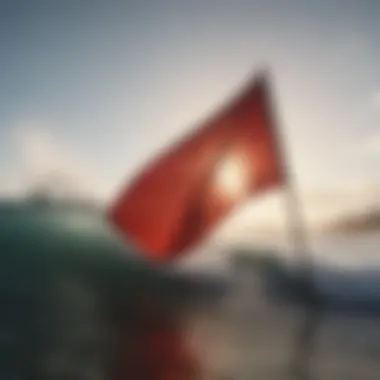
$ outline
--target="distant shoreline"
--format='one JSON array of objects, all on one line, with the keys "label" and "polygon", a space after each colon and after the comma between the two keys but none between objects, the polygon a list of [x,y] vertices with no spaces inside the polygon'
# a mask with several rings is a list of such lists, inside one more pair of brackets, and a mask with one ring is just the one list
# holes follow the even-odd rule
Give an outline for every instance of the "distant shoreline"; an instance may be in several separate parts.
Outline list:
[{"label": "distant shoreline", "polygon": [[351,234],[360,235],[380,233],[380,210],[372,210],[374,211],[365,212],[358,214],[349,215],[341,218],[340,220],[331,221],[324,229],[328,234],[351,235]]}]

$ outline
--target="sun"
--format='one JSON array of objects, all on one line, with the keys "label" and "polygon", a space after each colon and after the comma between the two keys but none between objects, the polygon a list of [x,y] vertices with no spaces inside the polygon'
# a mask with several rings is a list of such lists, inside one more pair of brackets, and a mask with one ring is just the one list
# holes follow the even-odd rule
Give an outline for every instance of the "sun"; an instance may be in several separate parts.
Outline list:
[{"label": "sun", "polygon": [[250,180],[247,165],[242,156],[234,155],[226,158],[219,164],[216,170],[215,181],[214,185],[218,195],[230,200],[237,199],[245,195],[248,190],[249,183],[247,182]]}]

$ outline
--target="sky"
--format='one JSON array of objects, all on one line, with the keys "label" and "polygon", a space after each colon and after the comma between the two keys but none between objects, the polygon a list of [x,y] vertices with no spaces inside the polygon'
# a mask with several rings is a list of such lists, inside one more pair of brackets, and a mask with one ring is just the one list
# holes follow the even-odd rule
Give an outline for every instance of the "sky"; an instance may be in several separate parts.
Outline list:
[{"label": "sky", "polygon": [[[191,128],[239,88],[249,76],[264,67],[270,68],[279,123],[287,156],[307,218],[316,220],[351,207],[360,207],[377,198],[380,181],[380,26],[380,1],[322,0],[317,1],[273,0],[210,0],[78,1],[36,1],[0,2],[0,71],[2,76],[0,90],[0,194],[14,195],[35,184],[38,179],[52,172],[62,172],[83,190],[106,202],[110,202],[130,176],[153,154]],[[275,220],[282,207],[268,198],[246,207],[238,220],[254,220],[255,214],[269,222]]]}]

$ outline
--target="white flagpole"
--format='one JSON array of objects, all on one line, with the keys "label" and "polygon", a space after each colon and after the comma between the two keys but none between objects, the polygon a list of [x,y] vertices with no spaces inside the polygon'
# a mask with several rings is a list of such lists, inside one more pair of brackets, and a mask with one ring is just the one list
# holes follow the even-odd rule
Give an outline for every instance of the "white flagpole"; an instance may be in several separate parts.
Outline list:
[{"label": "white flagpole", "polygon": [[320,317],[320,307],[317,297],[313,275],[313,264],[305,227],[305,223],[300,210],[300,201],[295,191],[292,183],[288,183],[285,190],[286,203],[287,209],[289,235],[296,260],[296,273],[297,279],[296,288],[296,299],[301,302],[302,312],[302,319],[301,324],[297,326],[294,356],[291,371],[291,378],[295,380],[308,380],[311,376],[311,360],[312,356],[316,330]]},{"label": "white flagpole", "polygon": [[[272,120],[273,133],[276,133],[277,140],[278,157],[283,168],[285,179],[285,195],[287,222],[288,233],[296,261],[297,277],[298,282],[296,288],[300,293],[296,295],[300,300],[302,304],[304,313],[303,320],[296,336],[294,356],[290,375],[292,380],[306,380],[310,378],[310,362],[314,341],[314,337],[320,314],[319,302],[316,296],[315,285],[313,275],[313,264],[306,229],[306,224],[301,209],[299,195],[295,187],[294,180],[290,171],[286,156],[282,144],[283,139],[279,132],[276,114],[273,107],[274,103],[273,95],[268,93],[269,103],[272,107],[270,113]],[[265,78],[269,82],[269,76],[267,72]],[[269,83],[267,84],[267,91],[269,92]]]}]

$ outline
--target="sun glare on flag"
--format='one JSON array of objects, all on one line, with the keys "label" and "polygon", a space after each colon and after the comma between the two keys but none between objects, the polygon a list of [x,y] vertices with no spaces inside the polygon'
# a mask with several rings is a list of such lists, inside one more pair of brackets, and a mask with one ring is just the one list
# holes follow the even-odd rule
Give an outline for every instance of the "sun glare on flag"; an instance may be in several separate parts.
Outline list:
[{"label": "sun glare on flag", "polygon": [[218,195],[229,200],[235,200],[244,196],[249,189],[249,175],[245,161],[241,156],[237,155],[227,156],[227,159],[223,160],[217,168],[215,178],[215,189]]}]

